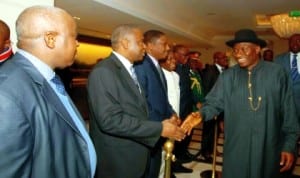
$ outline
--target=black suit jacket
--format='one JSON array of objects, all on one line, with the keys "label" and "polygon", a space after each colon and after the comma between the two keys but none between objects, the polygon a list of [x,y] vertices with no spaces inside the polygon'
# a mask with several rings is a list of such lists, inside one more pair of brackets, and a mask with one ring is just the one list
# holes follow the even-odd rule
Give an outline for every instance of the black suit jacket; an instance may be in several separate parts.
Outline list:
[{"label": "black suit jacket", "polygon": [[218,69],[216,65],[206,65],[206,68],[202,71],[203,81],[203,86],[205,94],[206,96],[213,87],[218,78],[219,74],[220,76],[220,71]]},{"label": "black suit jacket", "polygon": [[90,128],[91,136],[95,146],[98,157],[98,162],[96,176],[98,178],[141,178],[146,168],[147,157],[149,153],[149,148],[155,145],[160,136],[162,129],[162,123],[149,121],[147,103],[143,93],[141,94],[127,70],[113,53],[107,58],[97,64],[89,76],[88,83],[88,98],[91,114],[91,123]]},{"label": "black suit jacket", "polygon": [[183,121],[193,110],[193,105],[195,104],[193,100],[192,90],[191,89],[190,72],[190,68],[186,65],[178,64],[176,67],[176,72],[179,76],[180,82],[180,117]]},{"label": "black suit jacket", "polygon": [[[89,156],[85,140],[75,125],[72,119],[63,105],[51,87],[45,79],[31,63],[17,52],[13,58],[4,63],[1,67],[0,74],[0,157],[0,177],[7,178],[63,178],[70,177],[74,178],[91,177]],[[76,111],[74,104],[73,107]]]}]

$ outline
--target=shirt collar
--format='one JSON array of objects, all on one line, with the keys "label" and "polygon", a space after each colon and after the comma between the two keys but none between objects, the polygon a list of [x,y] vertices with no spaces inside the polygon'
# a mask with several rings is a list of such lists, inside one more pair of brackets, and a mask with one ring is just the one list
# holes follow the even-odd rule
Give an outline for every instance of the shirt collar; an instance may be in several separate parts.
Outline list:
[{"label": "shirt collar", "polygon": [[112,53],[116,55],[118,59],[123,65],[129,73],[130,74],[131,74],[131,70],[130,70],[133,65],[134,64],[130,63],[130,61],[122,55],[114,51],[112,51],[114,52]]},{"label": "shirt collar", "polygon": [[158,59],[156,59],[152,56],[149,54],[147,54],[156,67],[160,66],[159,65],[158,61],[156,60]]},{"label": "shirt collar", "polygon": [[30,62],[33,64],[33,65],[41,74],[47,81],[50,81],[55,75],[55,73],[50,66],[49,66],[41,60],[28,52],[21,49],[17,49],[19,50],[17,52],[23,56]]}]

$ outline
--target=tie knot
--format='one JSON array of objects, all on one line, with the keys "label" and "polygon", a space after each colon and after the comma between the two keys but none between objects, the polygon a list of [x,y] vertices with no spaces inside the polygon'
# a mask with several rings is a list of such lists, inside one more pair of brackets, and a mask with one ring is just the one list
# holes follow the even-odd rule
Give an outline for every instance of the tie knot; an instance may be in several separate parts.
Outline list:
[{"label": "tie knot", "polygon": [[51,80],[52,83],[54,83],[56,88],[58,92],[64,95],[66,95],[66,91],[65,90],[64,85],[61,80],[59,76],[57,75],[55,75]]}]

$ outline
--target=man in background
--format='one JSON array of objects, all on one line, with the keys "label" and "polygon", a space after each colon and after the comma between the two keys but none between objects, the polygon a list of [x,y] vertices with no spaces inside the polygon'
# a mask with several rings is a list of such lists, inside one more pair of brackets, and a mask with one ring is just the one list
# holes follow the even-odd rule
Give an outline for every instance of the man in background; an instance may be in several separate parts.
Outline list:
[{"label": "man in background", "polygon": [[290,37],[288,42],[289,50],[289,51],[279,55],[275,57],[275,58],[274,62],[279,64],[284,67],[285,71],[288,73],[290,78],[292,82],[293,96],[296,105],[296,109],[298,113],[298,117],[300,120],[300,34],[295,34]]},{"label": "man in background", "polygon": [[[218,51],[213,54],[213,64],[211,65],[206,65],[205,69],[202,72],[203,81],[203,85],[205,96],[210,92],[213,87],[219,76],[228,66],[228,61],[227,57],[225,53],[221,51]],[[213,152],[214,146],[214,125],[218,123],[222,123],[220,128],[223,128],[224,113],[223,112],[218,115],[217,120],[217,121],[213,120],[205,121],[203,124],[202,140],[201,149],[201,153],[200,160],[202,160],[206,162],[210,162],[212,161],[212,157],[211,156]]]},{"label": "man in background", "polygon": [[[275,57],[274,62],[283,66],[289,77],[292,84],[293,96],[296,107],[296,109],[298,116],[298,120],[300,120],[300,34],[294,34],[289,38],[288,43],[289,51],[286,52]],[[292,175],[292,170],[288,171],[290,172],[285,173],[287,177]],[[295,154],[296,157],[298,156],[298,151],[296,151]],[[296,159],[295,158],[294,166],[296,162]]]},{"label": "man in background", "polygon": [[11,43],[10,38],[10,30],[8,26],[4,21],[0,20],[0,65],[1,65],[8,59],[13,55]]},{"label": "man in background", "polygon": [[78,42],[76,39],[77,34],[75,21],[72,16],[60,8],[43,6],[34,6],[26,9],[20,14],[16,22],[16,30],[18,42],[17,46],[19,49],[13,57],[1,66],[0,76],[0,116],[0,158],[0,177],[52,178],[56,177],[89,178],[94,178],[96,163],[96,156],[94,147],[89,137],[85,124],[78,111],[64,89],[64,87],[54,71],[57,68],[64,68],[73,64]]},{"label": "man in background", "polygon": [[[187,46],[181,45],[180,44],[173,47],[174,57],[176,60],[176,67],[175,72],[179,75],[180,85],[180,108],[179,115],[182,121],[190,114],[191,114],[193,110],[193,106],[196,104],[193,100],[193,96],[191,88],[190,72],[190,68],[188,64],[188,59],[189,49]],[[191,136],[187,136],[182,142],[175,142],[175,147],[174,152],[179,163],[185,163],[190,162],[193,160],[194,156],[188,150],[188,146],[190,142],[191,138]],[[188,173],[193,172],[193,170],[177,164],[175,164],[174,167],[174,171],[179,172],[184,172]]]},{"label": "man in background", "polygon": [[273,60],[273,50],[269,49],[267,49],[263,51],[263,58],[265,61],[269,61],[272,62]]}]

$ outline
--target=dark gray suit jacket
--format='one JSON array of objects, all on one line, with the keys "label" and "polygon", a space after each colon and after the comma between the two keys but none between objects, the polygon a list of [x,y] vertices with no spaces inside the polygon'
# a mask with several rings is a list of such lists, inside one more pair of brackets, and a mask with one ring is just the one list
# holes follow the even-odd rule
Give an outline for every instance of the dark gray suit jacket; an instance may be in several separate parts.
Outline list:
[{"label": "dark gray suit jacket", "polygon": [[141,94],[127,70],[113,53],[108,58],[98,63],[90,74],[88,81],[88,99],[91,112],[91,136],[96,148],[98,159],[98,164],[96,173],[96,177],[101,178],[141,178],[146,168],[146,163],[149,152],[149,148],[155,145],[161,134],[162,126],[161,122],[153,122],[148,120],[148,112],[146,100],[143,94]]},{"label": "dark gray suit jacket", "polygon": [[[291,69],[290,58],[290,52],[286,52],[288,53],[284,53],[277,56],[276,57],[274,60],[274,62],[279,64],[284,67],[285,70],[288,74],[290,76]],[[292,84],[294,99],[296,106],[296,110],[299,118],[300,120],[300,80],[299,77],[297,81],[293,81]],[[291,77],[290,78],[291,80]]]},{"label": "dark gray suit jacket", "polygon": [[86,143],[59,99],[48,83],[32,64],[21,55],[16,53],[13,58],[5,63],[0,70],[0,152],[0,177],[7,178],[76,178],[91,177],[90,168],[89,157]]}]

